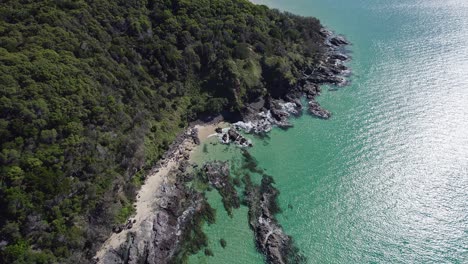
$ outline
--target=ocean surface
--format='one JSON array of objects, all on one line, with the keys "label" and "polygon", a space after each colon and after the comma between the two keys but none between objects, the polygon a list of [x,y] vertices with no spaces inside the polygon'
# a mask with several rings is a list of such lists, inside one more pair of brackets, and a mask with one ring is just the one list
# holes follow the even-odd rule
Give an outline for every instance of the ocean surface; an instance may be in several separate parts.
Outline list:
[{"label": "ocean surface", "polygon": [[[310,263],[468,263],[468,0],[273,0],[256,2],[305,16],[316,16],[325,26],[345,36],[354,44],[350,47],[352,75],[350,85],[336,90],[326,86],[318,101],[334,114],[330,120],[321,120],[305,115],[293,121],[294,127],[286,131],[275,129],[264,139],[251,137],[255,145],[250,151],[267,173],[273,176],[280,191],[279,202],[283,212],[276,217]],[[253,236],[247,222],[247,207],[234,211],[233,218],[228,217],[217,193],[213,191],[208,194],[210,202],[217,211],[217,223],[204,227],[214,256],[205,256],[203,252],[190,258],[190,263],[263,263],[263,256],[255,250]],[[233,169],[241,163],[239,152],[235,147],[208,144],[199,154],[201,160],[222,159],[231,161]],[[218,241],[222,238],[228,242],[224,250]]]}]

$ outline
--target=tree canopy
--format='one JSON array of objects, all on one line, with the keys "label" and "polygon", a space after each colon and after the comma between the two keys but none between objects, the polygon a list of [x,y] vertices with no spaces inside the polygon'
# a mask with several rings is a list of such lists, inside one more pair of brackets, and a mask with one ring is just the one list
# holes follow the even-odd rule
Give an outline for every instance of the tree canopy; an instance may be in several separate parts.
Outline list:
[{"label": "tree canopy", "polygon": [[86,263],[94,254],[98,245],[105,240],[113,224],[124,221],[132,212],[132,201],[145,173],[163,154],[177,134],[191,121],[203,114],[241,111],[247,103],[261,96],[282,97],[290,87],[295,86],[305,66],[313,64],[321,51],[320,23],[317,19],[300,17],[241,0],[46,0],[42,1],[20,0],[4,0],[0,8],[0,263]]}]

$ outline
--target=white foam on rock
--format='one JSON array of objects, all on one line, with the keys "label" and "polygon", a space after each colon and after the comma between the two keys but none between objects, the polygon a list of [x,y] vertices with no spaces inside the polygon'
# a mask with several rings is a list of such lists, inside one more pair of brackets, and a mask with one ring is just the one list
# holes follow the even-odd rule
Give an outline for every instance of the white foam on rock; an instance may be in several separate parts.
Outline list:
[{"label": "white foam on rock", "polygon": [[[241,121],[234,123],[233,126],[235,129],[244,131],[246,133],[256,133],[256,134],[268,132],[272,129],[272,127],[277,125],[284,126],[285,124],[280,122],[273,118],[270,110],[262,111],[257,114],[259,118],[257,119],[245,122]],[[278,103],[281,107],[281,111],[285,113],[287,116],[299,114],[296,103],[292,102],[286,102],[284,103]]]},{"label": "white foam on rock", "polygon": [[294,115],[298,114],[298,110],[295,108],[297,107],[296,103],[291,102],[287,102],[285,103],[280,103],[281,106],[283,111],[289,114],[294,114]]}]

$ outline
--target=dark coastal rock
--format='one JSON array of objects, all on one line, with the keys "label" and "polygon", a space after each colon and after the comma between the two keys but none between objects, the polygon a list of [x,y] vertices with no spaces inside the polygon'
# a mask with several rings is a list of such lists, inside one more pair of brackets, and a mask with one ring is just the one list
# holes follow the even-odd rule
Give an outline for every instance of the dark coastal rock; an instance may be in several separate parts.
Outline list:
[{"label": "dark coastal rock", "polygon": [[185,159],[181,161],[180,160],[178,170],[182,172],[186,172],[188,167],[190,166],[190,163],[186,160],[188,159]]},{"label": "dark coastal rock", "polygon": [[285,111],[284,111],[278,107],[273,107],[270,109],[271,115],[276,121],[280,121],[280,122],[286,119],[291,115]]},{"label": "dark coastal rock", "polygon": [[112,228],[112,232],[117,233],[117,234],[123,231],[123,228],[120,224],[119,226],[115,226]]},{"label": "dark coastal rock", "polygon": [[331,44],[335,46],[339,46],[348,45],[350,44],[344,37],[340,36],[334,36],[329,39],[330,44]]},{"label": "dark coastal rock", "polygon": [[271,176],[264,176],[260,186],[252,184],[247,184],[246,188],[247,200],[249,207],[249,224],[255,235],[255,239],[258,250],[264,254],[268,263],[273,264],[305,263],[305,257],[299,253],[293,242],[291,237],[285,234],[281,226],[277,221],[275,215],[279,210],[277,203],[278,190],[272,186],[274,182]]},{"label": "dark coastal rock", "polygon": [[305,258],[300,252],[298,248],[294,245],[292,238],[285,233],[280,225],[277,221],[275,215],[281,211],[277,200],[279,192],[274,186],[274,181],[272,177],[266,174],[264,170],[258,167],[258,163],[255,159],[248,151],[244,150],[242,154],[243,158],[243,164],[242,168],[246,169],[251,172],[262,175],[262,179],[260,185],[256,184],[252,182],[250,174],[245,174],[242,180],[245,185],[244,195],[245,201],[249,209],[249,223],[250,227],[254,233],[256,245],[259,252],[265,255],[267,263],[274,264],[286,264],[290,263],[299,264],[307,262]]},{"label": "dark coastal rock", "polygon": [[302,104],[300,103],[299,96],[295,95],[291,94],[288,94],[285,99],[279,99],[267,98],[261,112],[256,112],[251,109],[246,110],[243,115],[243,121],[232,124],[236,129],[241,130],[247,133],[262,134],[270,131],[274,126],[286,129],[293,125],[289,122],[289,116],[297,116],[301,114]]},{"label": "dark coastal rock", "polygon": [[308,82],[302,87],[302,92],[305,94],[308,99],[312,99],[316,96],[320,95],[321,90],[320,86],[314,83]]},{"label": "dark coastal rock", "polygon": [[240,136],[240,134],[236,131],[233,129],[229,129],[228,132],[229,140],[232,141],[237,141]]},{"label": "dark coastal rock", "polygon": [[227,245],[227,243],[225,239],[220,239],[220,244],[222,248],[225,248]]},{"label": "dark coastal rock", "polygon": [[213,162],[209,162],[204,165],[202,169],[206,176],[209,183],[214,187],[218,189],[222,189],[224,186],[228,185],[229,173],[229,166],[228,162],[214,161]]},{"label": "dark coastal rock", "polygon": [[[175,183],[171,183],[163,184],[160,189],[161,197],[154,214],[149,216],[138,228],[128,234],[126,242],[117,249],[108,250],[101,259],[99,263],[120,263],[124,264],[151,263],[170,263],[179,257],[183,249],[184,243],[190,243],[190,236],[193,226],[201,216],[202,212],[206,206],[208,206],[202,194],[187,188],[182,182],[182,177],[178,176]],[[132,229],[134,222],[129,220],[125,226]]]},{"label": "dark coastal rock", "polygon": [[333,33],[333,32],[326,28],[321,28],[320,30],[320,34],[325,38],[329,37],[334,34]]},{"label": "dark coastal rock", "polygon": [[179,152],[180,152],[180,147],[183,142],[188,139],[193,141],[192,142],[198,145],[200,144],[200,141],[198,137],[198,130],[195,128],[190,128],[185,131],[184,132],[179,134],[176,138],[169,146],[168,150],[165,152],[160,160],[153,170],[157,171],[161,165],[163,163],[172,158],[176,156],[175,154]]},{"label": "dark coastal rock", "polygon": [[312,83],[320,85],[321,84],[330,84],[339,85],[344,83],[345,79],[341,76],[341,73],[345,73],[347,69],[346,67],[340,64],[333,64],[325,64],[320,66],[315,69],[313,74],[304,77],[308,83]]},{"label": "dark coastal rock", "polygon": [[221,129],[221,138],[220,136],[221,143],[226,144],[234,143],[237,145],[241,147],[252,147],[252,142],[246,138],[234,129],[230,128],[224,135]]},{"label": "dark coastal rock", "polygon": [[312,100],[308,103],[309,105],[309,113],[315,116],[323,119],[327,119],[331,117],[331,113],[328,111],[322,108],[319,103],[314,100]]},{"label": "dark coastal rock", "polygon": [[347,52],[342,48],[350,43],[342,36],[335,35],[328,30],[323,30],[322,33],[326,38],[325,42],[329,43],[328,50],[317,67],[310,69],[306,69],[304,72],[304,80],[306,81],[306,85],[313,83],[318,85],[323,84],[331,84],[340,86],[344,86],[347,82],[344,76],[348,76],[350,73],[349,69],[343,63],[350,58],[342,52]]},{"label": "dark coastal rock", "polygon": [[[314,98],[320,94],[320,85],[327,84],[338,86],[343,86],[347,84],[346,76],[350,74],[348,67],[343,63],[349,59],[344,53],[345,51],[343,47],[349,43],[344,37],[333,34],[330,30],[322,29],[320,33],[324,38],[326,52],[323,53],[319,63],[312,67],[303,69],[303,77],[299,79],[298,85],[291,87],[279,98],[272,98],[270,95],[262,100],[260,99],[246,107],[242,114],[242,121],[232,124],[236,129],[245,131],[247,133],[263,134],[269,132],[274,126],[287,129],[292,126],[288,119],[292,116],[299,116],[302,112],[302,105],[300,99],[304,95],[310,100],[309,107],[309,113],[320,118],[326,119],[330,118],[331,113],[320,106],[314,99]],[[227,142],[227,137],[223,137],[223,142]]]},{"label": "dark coastal rock", "polygon": [[240,208],[240,202],[239,197],[230,176],[229,166],[229,162],[214,161],[205,164],[202,171],[205,173],[206,179],[210,184],[212,186],[217,189],[221,196],[223,204],[225,208],[229,215],[232,215],[232,208]]},{"label": "dark coastal rock", "polygon": [[131,219],[129,219],[125,225],[126,230],[127,229],[131,229],[133,227],[133,223]]},{"label": "dark coastal rock", "polygon": [[192,137],[193,142],[197,145],[201,144],[200,143],[200,139],[198,137],[198,129],[194,128],[192,128],[190,132],[190,136]]},{"label": "dark coastal rock", "polygon": [[331,54],[329,57],[329,59],[333,60],[337,61],[335,60],[342,61],[346,61],[348,60],[348,56],[345,55],[340,53],[335,53],[337,54]]}]

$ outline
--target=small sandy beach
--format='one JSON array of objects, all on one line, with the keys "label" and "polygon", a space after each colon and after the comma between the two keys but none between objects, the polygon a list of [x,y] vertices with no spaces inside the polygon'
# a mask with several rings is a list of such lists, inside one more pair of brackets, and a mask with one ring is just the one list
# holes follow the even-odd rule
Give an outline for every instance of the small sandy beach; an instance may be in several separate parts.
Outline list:
[{"label": "small sandy beach", "polygon": [[186,137],[173,153],[166,159],[158,162],[158,166],[149,173],[144,183],[138,193],[134,204],[136,211],[135,215],[130,218],[134,223],[132,229],[125,229],[119,233],[113,233],[101,247],[95,257],[100,260],[96,263],[103,263],[102,260],[104,255],[108,250],[117,249],[120,245],[126,241],[128,233],[140,229],[138,227],[151,221],[156,209],[156,202],[158,201],[159,191],[161,184],[171,180],[171,176],[174,176],[170,172],[178,167],[179,162],[186,158],[189,154],[189,161],[192,161],[192,155],[198,146],[202,146],[204,143],[211,135],[216,134],[215,129],[218,127],[225,127],[229,124],[222,122],[211,124],[195,125],[193,128],[198,130],[198,137],[200,141],[200,145],[196,145],[193,141],[191,137]]}]

